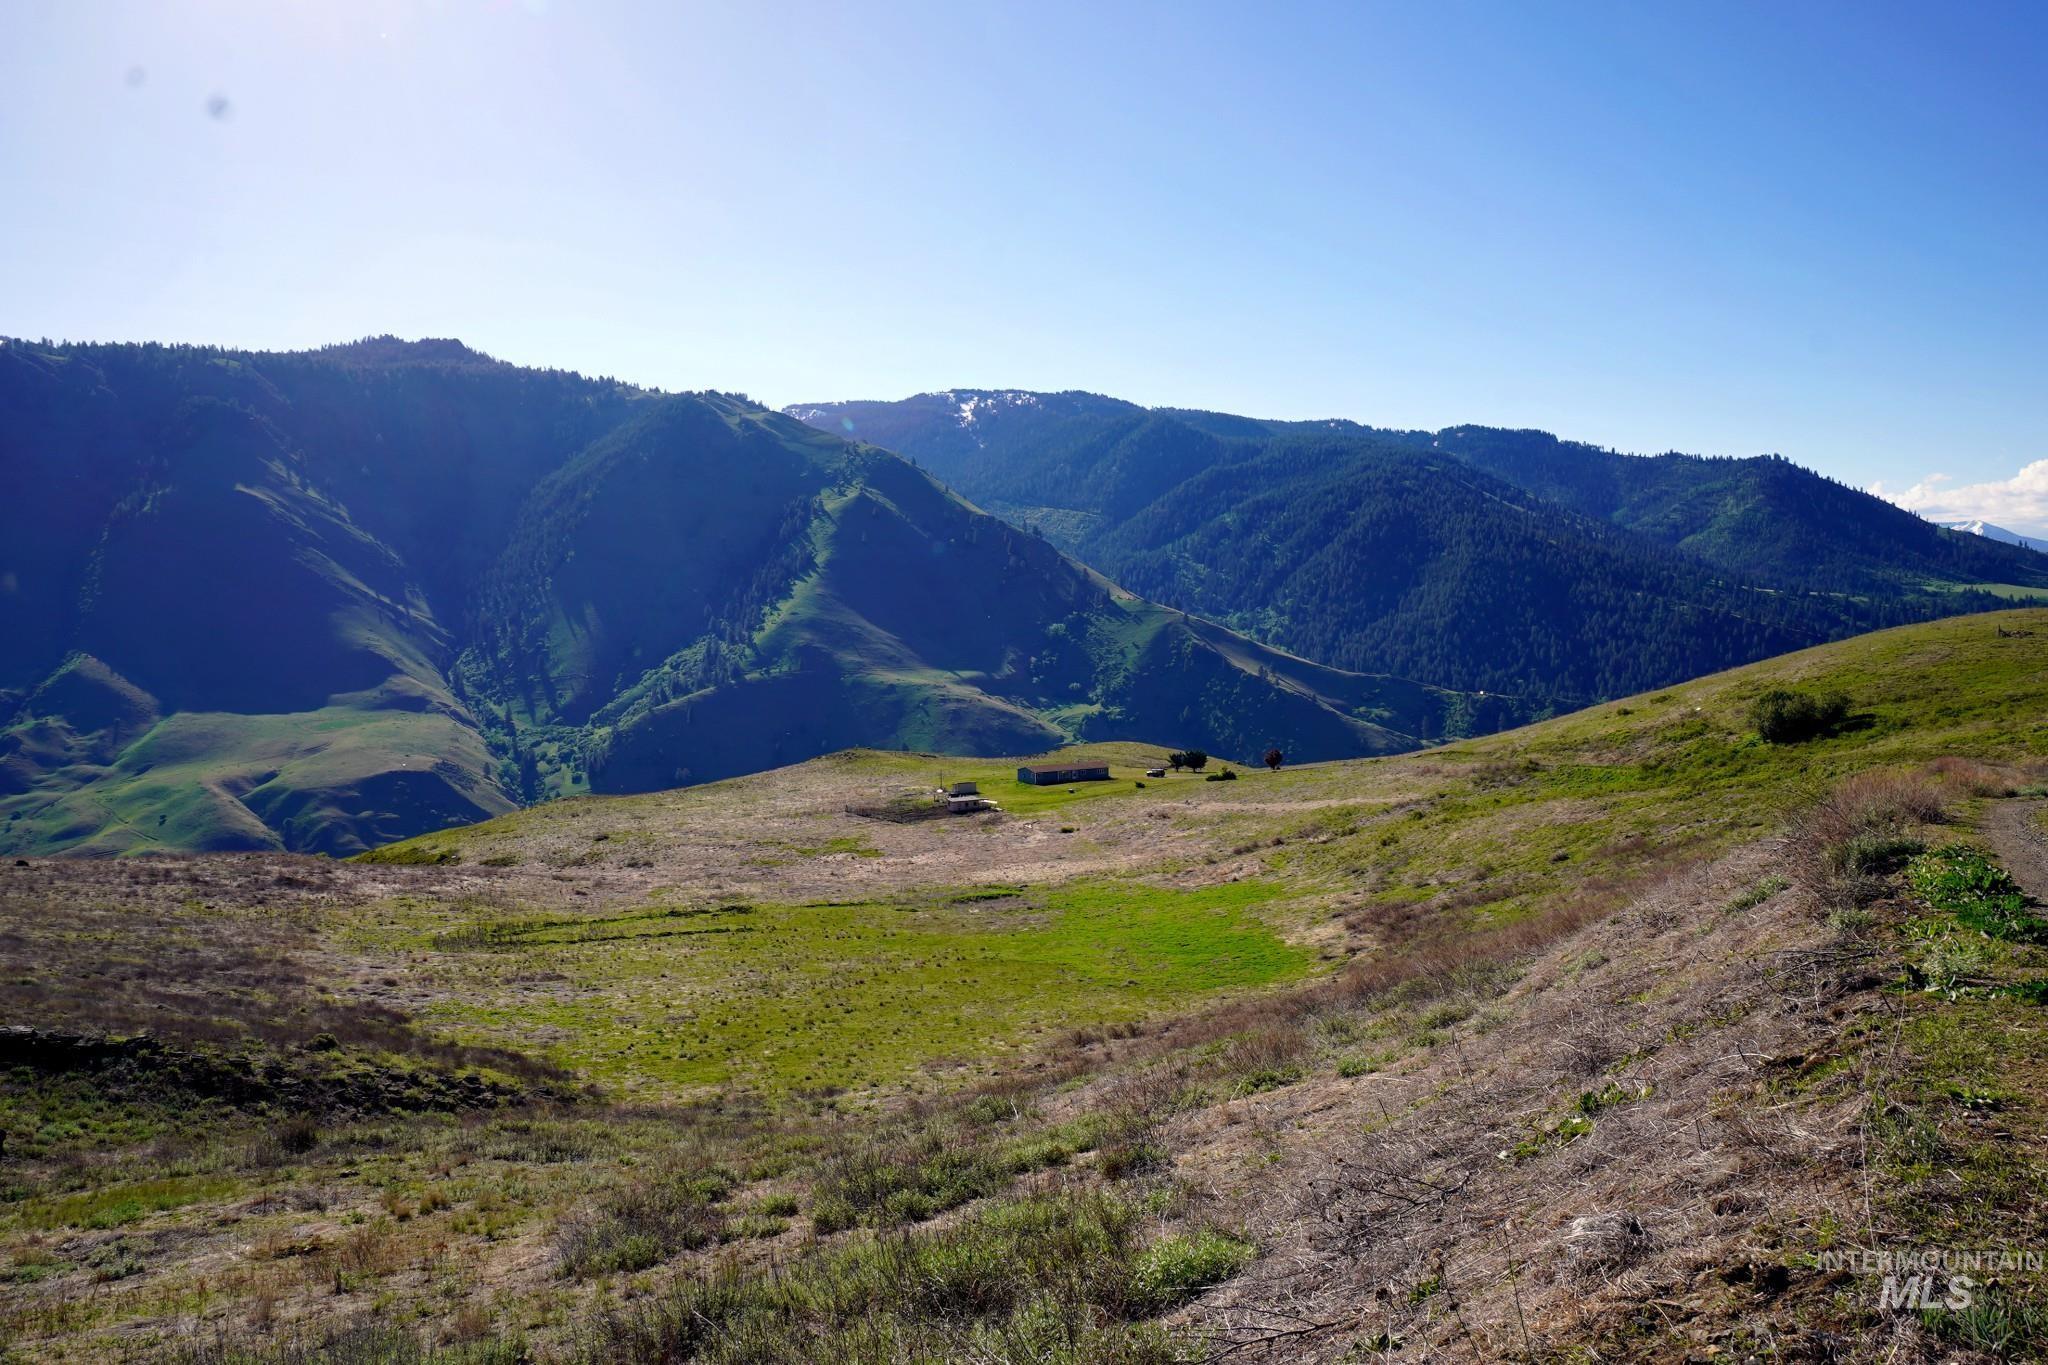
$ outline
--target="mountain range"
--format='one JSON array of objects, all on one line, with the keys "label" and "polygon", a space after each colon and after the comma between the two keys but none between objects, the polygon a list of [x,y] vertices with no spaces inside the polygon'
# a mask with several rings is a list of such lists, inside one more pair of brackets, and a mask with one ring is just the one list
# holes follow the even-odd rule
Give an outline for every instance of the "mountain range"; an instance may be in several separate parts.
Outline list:
[{"label": "mountain range", "polygon": [[453,341],[381,338],[287,355],[159,345],[0,344],[0,769],[0,851],[23,853],[275,848],[344,854],[559,796],[655,790],[715,780],[854,746],[984,755],[1038,753],[1075,740],[1141,740],[1252,760],[1271,745],[1304,761],[1404,751],[1872,628],[2048,590],[2048,559],[2022,547],[1950,532],[1782,461],[1623,456],[1536,433],[1464,427],[1429,434],[1148,408],[1090,395],[979,391],[772,411],[737,394],[667,392],[496,361]]},{"label": "mountain range", "polygon": [[1200,411],[1146,408],[1093,394],[954,389],[895,402],[802,403],[787,410],[809,423],[906,453],[978,504],[1046,537],[1131,589],[1340,668],[1371,667],[1453,688],[1511,694],[1538,711],[1623,695],[1877,627],[1975,609],[2048,589],[2048,559],[2026,548],[1958,534],[1778,457],[1630,456],[1536,432],[1464,426],[1433,432],[1382,430],[1343,421],[1267,421]]},{"label": "mountain range", "polygon": [[1244,756],[1274,744],[1305,758],[1408,750],[1449,730],[1491,729],[1517,718],[1511,703],[1313,664],[1126,592],[1037,537],[979,511],[895,454],[823,433],[732,394],[671,394],[493,361],[454,342],[378,339],[303,354],[251,354],[199,347],[8,345],[0,349],[0,464],[12,489],[0,517],[0,848],[8,852],[269,848],[346,853],[566,793],[644,791],[727,777],[854,745],[977,753],[1033,753],[1079,738],[1144,738]]}]

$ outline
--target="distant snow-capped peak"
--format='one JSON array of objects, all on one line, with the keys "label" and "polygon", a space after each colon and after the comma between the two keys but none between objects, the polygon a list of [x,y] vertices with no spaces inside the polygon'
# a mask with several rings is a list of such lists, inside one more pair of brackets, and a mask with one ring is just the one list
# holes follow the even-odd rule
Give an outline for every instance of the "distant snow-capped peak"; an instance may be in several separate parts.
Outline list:
[{"label": "distant snow-capped peak", "polygon": [[1947,529],[2033,549],[2043,549],[2042,543],[1981,519],[1943,522]]}]

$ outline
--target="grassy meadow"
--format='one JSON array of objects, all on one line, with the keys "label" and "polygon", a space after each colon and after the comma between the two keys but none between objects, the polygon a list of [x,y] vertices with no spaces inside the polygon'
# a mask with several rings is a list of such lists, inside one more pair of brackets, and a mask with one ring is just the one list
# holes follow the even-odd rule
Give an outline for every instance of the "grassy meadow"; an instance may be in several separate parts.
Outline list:
[{"label": "grassy meadow", "polygon": [[420,973],[444,999],[422,1016],[459,1040],[528,1048],[627,1096],[673,1097],[732,1085],[774,1096],[800,1090],[829,1093],[905,1083],[938,1065],[976,1071],[1079,1021],[1122,1023],[1229,991],[1293,980],[1310,968],[1314,954],[1284,940],[1258,913],[1283,894],[1276,883],[1240,882],[1182,890],[1143,882],[1106,880],[1035,888],[994,886],[932,891],[899,900],[689,906],[663,902],[601,917],[448,920],[445,906],[412,902],[371,908],[351,937],[365,948],[425,956]]},{"label": "grassy meadow", "polygon": [[[1833,1349],[1838,1359],[2031,1359],[2048,1345],[2038,1279],[2002,1281],[1976,1311],[1886,1315],[1869,1283],[1828,1272],[1824,1253],[1903,1237],[1956,1245],[2048,1235],[2044,926],[2024,888],[2048,877],[2037,799],[2048,776],[2048,611],[2020,610],[1869,635],[1498,735],[1395,758],[1244,771],[1236,782],[1141,778],[1163,748],[1088,745],[1115,781],[1029,789],[1004,761],[861,750],[683,791],[562,800],[337,861],[272,855],[32,862],[2,882],[8,955],[33,967],[0,979],[0,1012],[40,1032],[0,1041],[0,1359],[596,1361],[1056,1361],[1737,1358]],[[1771,687],[1847,694],[1850,720],[1806,744],[1767,745],[1749,728],[1749,705]],[[977,780],[1001,812],[905,818],[937,781]]]}]

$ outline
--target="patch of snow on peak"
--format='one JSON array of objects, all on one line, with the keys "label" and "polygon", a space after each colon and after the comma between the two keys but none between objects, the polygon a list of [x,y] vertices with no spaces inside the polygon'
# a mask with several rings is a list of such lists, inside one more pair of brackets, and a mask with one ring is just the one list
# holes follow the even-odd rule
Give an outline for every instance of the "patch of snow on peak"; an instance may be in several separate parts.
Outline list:
[{"label": "patch of snow on peak", "polygon": [[2030,549],[2042,548],[2034,540],[1981,519],[1976,519],[1943,523],[1948,529]]},{"label": "patch of snow on peak", "polygon": [[1002,408],[1031,407],[1042,405],[1038,394],[1022,391],[1000,391],[981,393],[969,393],[964,399],[958,391],[947,391],[939,396],[956,407],[956,421],[963,427],[973,426],[981,417],[992,415]]}]

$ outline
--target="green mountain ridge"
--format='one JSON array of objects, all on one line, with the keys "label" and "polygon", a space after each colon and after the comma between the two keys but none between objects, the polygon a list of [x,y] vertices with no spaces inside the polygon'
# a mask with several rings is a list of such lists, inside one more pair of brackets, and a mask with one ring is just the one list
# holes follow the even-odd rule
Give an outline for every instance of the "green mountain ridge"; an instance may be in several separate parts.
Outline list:
[{"label": "green mountain ridge", "polygon": [[1135,591],[1335,666],[1393,673],[1467,691],[1503,691],[1569,708],[1884,626],[2002,604],[1985,586],[2048,589],[2048,557],[1948,531],[1778,458],[1629,457],[1541,434],[1459,426],[1439,433],[1380,430],[1345,421],[1281,422],[1181,409],[1151,409],[1087,393],[952,390],[899,401],[798,405],[787,410],[818,426],[900,450],[997,514],[1031,527]]},{"label": "green mountain ridge", "polygon": [[454,342],[379,340],[279,356],[162,346],[0,345],[0,462],[21,494],[0,508],[0,852],[263,849],[347,853],[565,792],[648,790],[740,774],[855,745],[1010,754],[1087,738],[1164,739],[1247,757],[1274,743],[1303,758],[1385,753],[1515,718],[1514,703],[1322,668],[1133,596],[1033,536],[982,513],[894,455],[827,435],[730,394],[672,395],[496,362]]},{"label": "green mountain ridge", "polygon": [[1859,490],[1811,472],[1780,456],[1705,457],[1674,452],[1649,456],[1626,455],[1538,432],[1465,426],[1434,435],[1431,444],[1463,462],[1552,502],[1614,524],[1736,574],[1823,591],[1869,593],[2006,580],[2040,587],[2048,560],[2030,550],[1947,529]]}]

